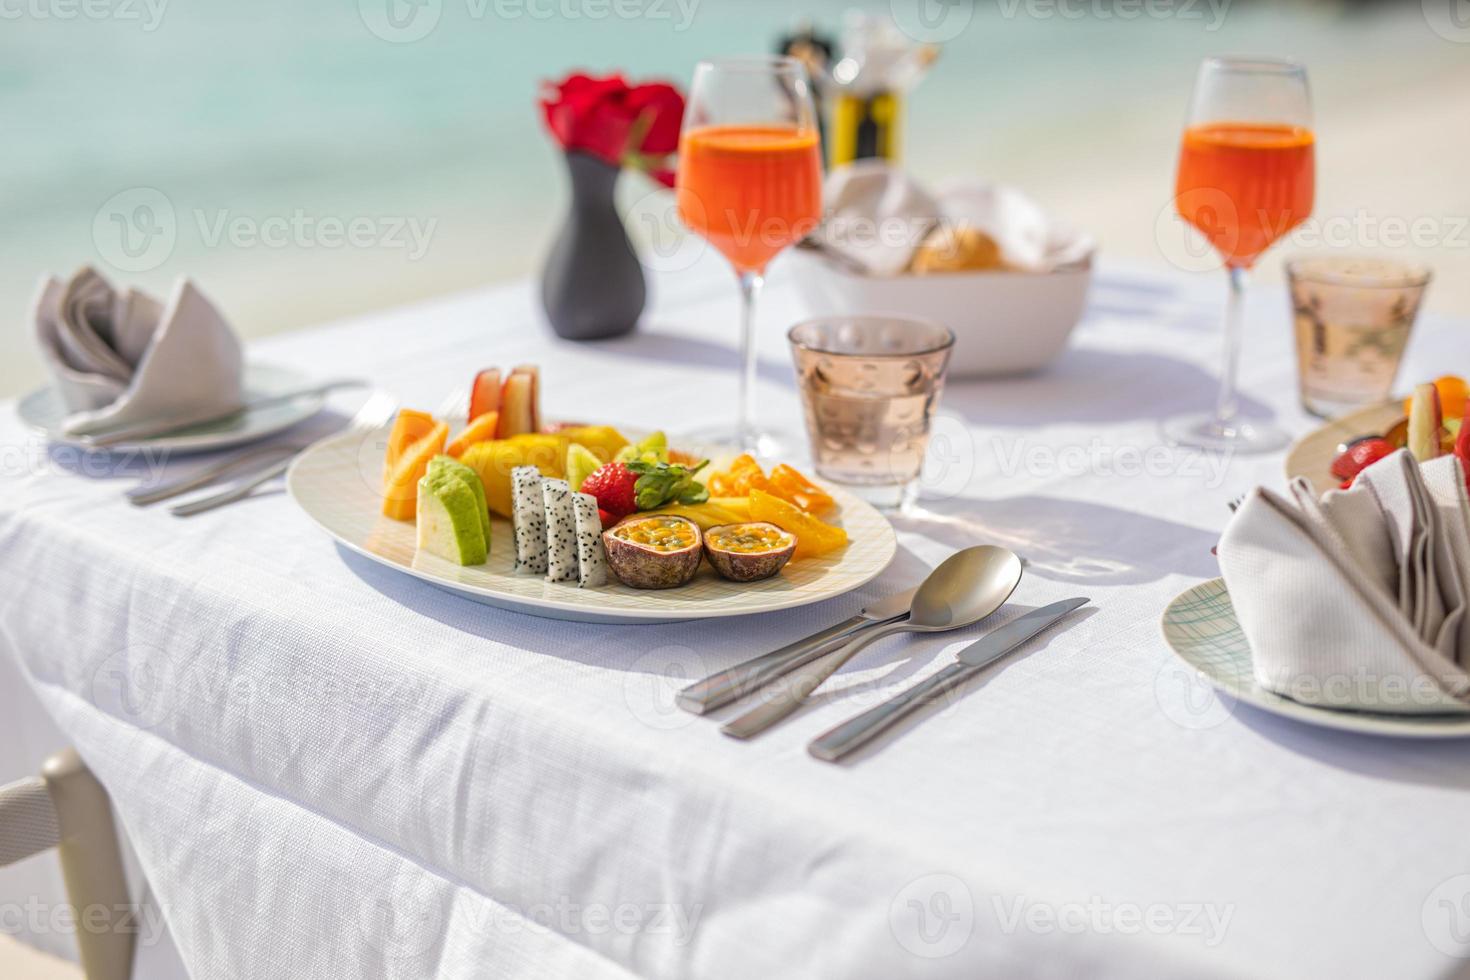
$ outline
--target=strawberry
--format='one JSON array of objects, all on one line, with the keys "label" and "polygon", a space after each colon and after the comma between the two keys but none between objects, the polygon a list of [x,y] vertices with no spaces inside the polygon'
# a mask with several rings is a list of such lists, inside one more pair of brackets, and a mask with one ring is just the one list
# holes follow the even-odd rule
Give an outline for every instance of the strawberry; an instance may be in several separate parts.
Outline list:
[{"label": "strawberry", "polygon": [[638,475],[629,470],[626,464],[619,462],[610,462],[604,464],[587,476],[581,487],[581,492],[592,495],[597,501],[599,508],[605,511],[615,519],[619,519],[638,510],[635,491]]},{"label": "strawberry", "polygon": [[1350,445],[1347,450],[1335,459],[1331,465],[1330,470],[1333,475],[1349,484],[1362,471],[1372,464],[1390,455],[1396,451],[1395,447],[1385,439],[1375,437],[1361,440]]}]

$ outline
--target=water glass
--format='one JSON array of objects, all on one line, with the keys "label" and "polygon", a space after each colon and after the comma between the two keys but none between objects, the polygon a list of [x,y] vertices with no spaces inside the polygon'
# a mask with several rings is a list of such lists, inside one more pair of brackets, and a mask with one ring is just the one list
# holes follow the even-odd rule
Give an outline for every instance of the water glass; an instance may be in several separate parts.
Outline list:
[{"label": "water glass", "polygon": [[789,334],[816,471],[825,479],[840,484],[883,509],[903,509],[915,500],[932,419],[941,391],[955,335],[946,327],[927,321],[890,316],[831,316],[798,323]]},{"label": "water glass", "polygon": [[1382,402],[1390,396],[1398,368],[1431,274],[1429,269],[1420,265],[1373,258],[1325,257],[1292,260],[1286,264],[1295,325],[1301,403],[1307,412],[1329,420],[1360,406]]}]

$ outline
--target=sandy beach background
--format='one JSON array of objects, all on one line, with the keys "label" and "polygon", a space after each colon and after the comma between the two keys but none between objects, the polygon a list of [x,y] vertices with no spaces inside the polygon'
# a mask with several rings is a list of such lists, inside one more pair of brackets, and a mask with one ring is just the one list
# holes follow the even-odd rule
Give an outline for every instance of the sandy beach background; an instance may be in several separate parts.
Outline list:
[{"label": "sandy beach background", "polygon": [[[0,44],[0,111],[7,137],[0,164],[0,395],[16,394],[43,379],[29,336],[28,306],[39,275],[93,263],[113,279],[165,292],[178,275],[194,276],[246,336],[261,335],[535,272],[565,205],[564,175],[533,104],[538,81],[577,66],[686,81],[699,57],[763,51],[800,16],[835,26],[849,3],[701,0],[376,0],[328,5],[216,0],[96,0],[84,8],[57,0],[28,0],[5,8]],[[1436,270],[1427,308],[1470,316],[1470,30],[1418,3],[1351,10],[1330,4],[1011,1],[944,8],[945,53],[910,102],[906,163],[926,180],[977,175],[1012,182],[1099,238],[1106,257],[1159,268],[1188,266],[1169,207],[1179,131],[1197,62],[1211,52],[1298,56],[1312,71],[1319,141],[1317,219],[1265,258],[1258,278],[1269,289],[1286,255],[1328,249],[1426,259]],[[619,188],[625,206],[637,212],[668,207],[664,194],[633,174]],[[910,18],[933,0],[894,0],[866,8]],[[355,222],[369,234],[339,242],[322,228]]]}]

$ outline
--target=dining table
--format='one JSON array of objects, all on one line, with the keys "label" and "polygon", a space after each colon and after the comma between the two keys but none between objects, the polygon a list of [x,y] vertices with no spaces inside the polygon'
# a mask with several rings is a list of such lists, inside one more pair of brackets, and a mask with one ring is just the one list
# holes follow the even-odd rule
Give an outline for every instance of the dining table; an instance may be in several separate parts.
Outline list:
[{"label": "dining table", "polygon": [[[657,625],[604,625],[537,618],[453,595],[337,546],[274,484],[242,502],[187,518],[127,502],[123,491],[200,461],[49,446],[0,402],[0,778],[33,774],[51,749],[73,745],[106,788],[158,922],[139,945],[170,944],[190,977],[1066,977],[1439,978],[1466,974],[1470,947],[1470,743],[1372,736],[1308,726],[1219,695],[1163,643],[1159,617],[1174,595],[1220,574],[1212,551],[1238,494],[1284,483],[1283,453],[1248,456],[1167,447],[1159,421],[1212,405],[1220,330],[1217,276],[1100,260],[1084,317],[1058,361],[1032,376],[948,379],[936,416],[917,506],[890,518],[899,538],[894,561],[869,585],[818,604],[752,616]],[[328,377],[361,376],[402,405],[430,411],[483,367],[539,364],[546,417],[682,432],[733,417],[737,332],[730,271],[711,255],[649,271],[651,303],[634,333],[580,344],[551,335],[533,281],[496,285],[251,341],[247,357]],[[953,633],[893,638],[866,648],[787,722],[745,742],[719,733],[738,705],[701,717],[678,708],[674,697],[687,683],[851,617],[872,600],[910,587],[957,548],[1001,544],[1023,557],[1025,574],[1007,606],[982,624]],[[945,667],[961,647],[1027,610],[1076,596],[1089,605],[904,725],[835,765],[807,753],[813,737]],[[1319,423],[1299,407],[1290,313],[1283,290],[1267,285],[1251,296],[1240,379],[1243,411],[1303,435]],[[785,330],[807,315],[790,270],[776,262],[759,312],[757,397],[762,423],[789,433],[799,466],[807,443]],[[1427,314],[1416,327],[1400,382],[1470,369],[1470,322]],[[0,902],[60,903],[59,877],[20,865],[0,875]],[[341,392],[320,419],[275,438],[303,441],[347,422],[364,393]],[[31,943],[66,945],[44,915],[6,928]]]}]

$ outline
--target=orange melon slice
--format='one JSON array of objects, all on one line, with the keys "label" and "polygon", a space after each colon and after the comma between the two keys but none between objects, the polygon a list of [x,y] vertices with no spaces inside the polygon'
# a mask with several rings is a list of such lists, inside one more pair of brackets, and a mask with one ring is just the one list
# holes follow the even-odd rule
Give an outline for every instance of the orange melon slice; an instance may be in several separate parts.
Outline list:
[{"label": "orange melon slice", "polygon": [[385,516],[399,520],[411,521],[415,519],[418,481],[426,474],[430,460],[443,451],[448,432],[448,423],[438,422],[422,437],[404,447],[385,476],[383,500],[383,512]]},{"label": "orange melon slice", "polygon": [[797,542],[794,558],[798,559],[821,556],[848,544],[848,535],[842,528],[827,524],[804,511],[797,505],[756,488],[749,495],[751,519],[771,523],[796,536]]},{"label": "orange melon slice", "polygon": [[499,415],[498,411],[488,411],[478,416],[453,440],[447,445],[445,452],[450,456],[458,459],[470,445],[495,439]]},{"label": "orange melon slice", "polygon": [[385,477],[392,470],[398,459],[407,447],[425,436],[434,428],[435,420],[427,413],[405,408],[398,412],[389,435],[385,460]]}]

